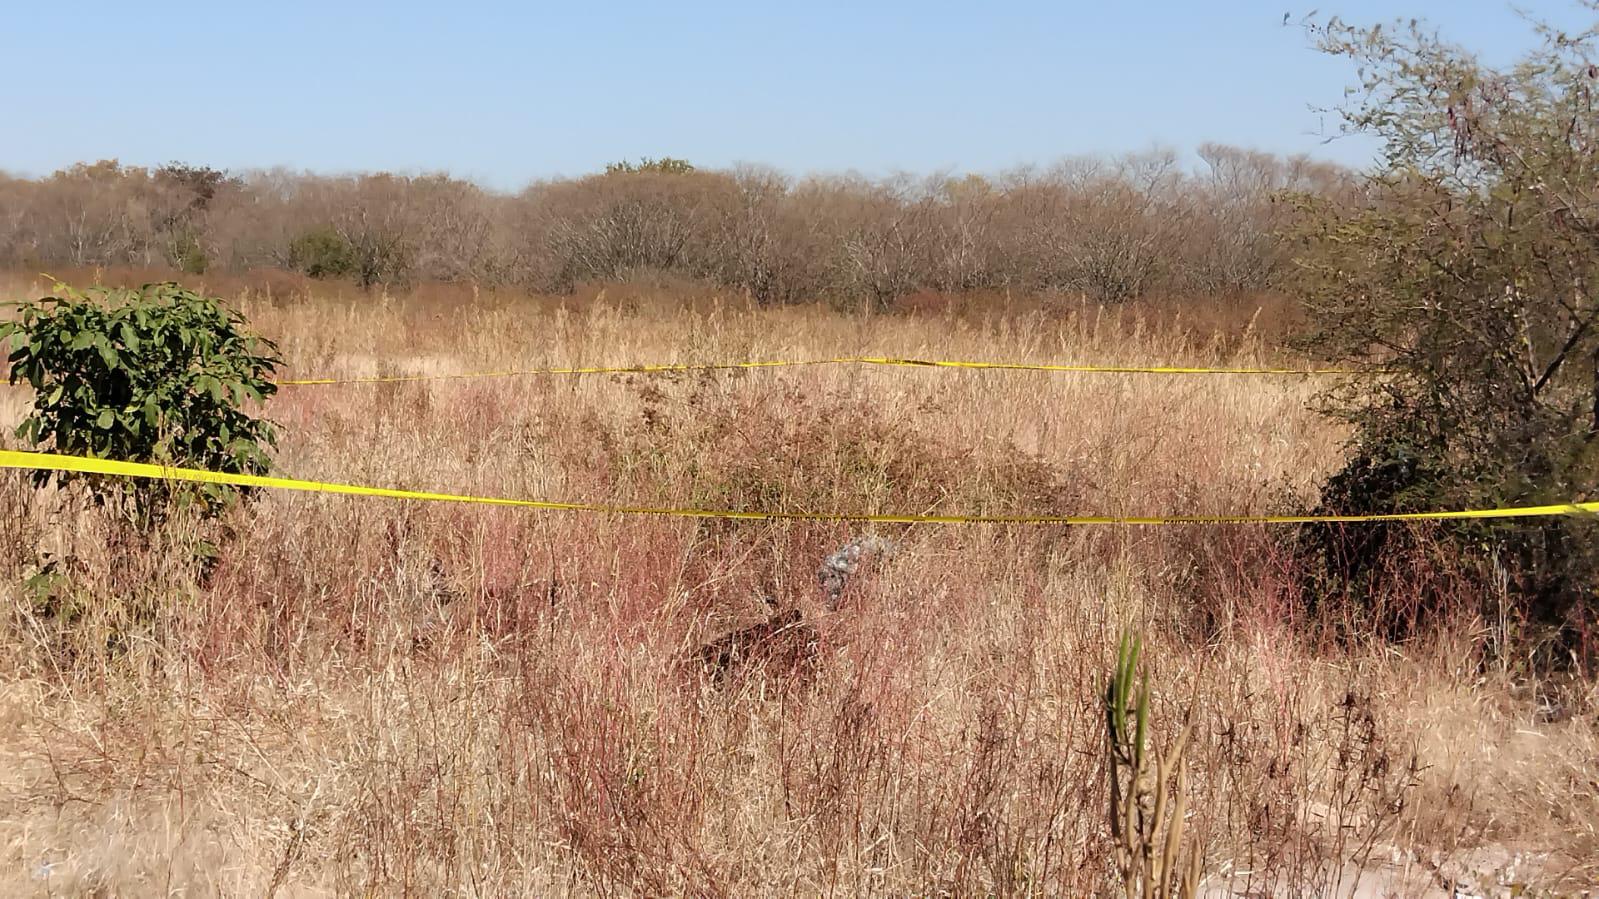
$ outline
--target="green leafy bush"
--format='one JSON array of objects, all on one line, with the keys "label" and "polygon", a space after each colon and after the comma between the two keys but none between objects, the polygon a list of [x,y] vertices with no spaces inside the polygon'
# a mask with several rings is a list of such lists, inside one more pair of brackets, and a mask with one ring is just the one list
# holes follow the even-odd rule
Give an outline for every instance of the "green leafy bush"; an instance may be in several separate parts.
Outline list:
[{"label": "green leafy bush", "polygon": [[[1323,498],[1329,510],[1354,513],[1533,505],[1589,498],[1599,489],[1599,171],[1594,144],[1599,137],[1599,31],[1572,36],[1543,28],[1544,44],[1511,68],[1496,69],[1421,29],[1354,28],[1335,20],[1312,29],[1324,50],[1355,62],[1361,82],[1345,112],[1346,129],[1381,139],[1384,157],[1354,198],[1301,197],[1297,266],[1312,325],[1307,347],[1326,357],[1385,369],[1384,378],[1353,381],[1332,396],[1332,407],[1356,428],[1351,463],[1328,484]],[[1563,518],[1443,526],[1467,584],[1488,574],[1519,593],[1523,615],[1546,632],[1569,637],[1590,631],[1599,609],[1599,528],[1591,519]],[[1413,540],[1413,529],[1392,526],[1360,529],[1313,528],[1304,539],[1324,566],[1362,604],[1376,599],[1367,588],[1383,565],[1417,571],[1426,542]]]},{"label": "green leafy bush", "polygon": [[168,247],[168,260],[177,269],[187,274],[196,275],[204,274],[209,266],[209,259],[196,234],[189,229],[172,235]]},{"label": "green leafy bush", "polygon": [[637,163],[625,160],[605,165],[605,174],[633,174],[648,173],[672,175],[690,174],[696,171],[696,167],[687,161],[679,158],[669,157],[654,158],[644,157]]},{"label": "green leafy bush", "polygon": [[354,249],[344,237],[331,227],[320,227],[305,232],[290,242],[288,264],[292,268],[316,279],[329,279],[349,276],[357,270],[357,257]]},{"label": "green leafy bush", "polygon": [[[246,332],[243,318],[214,300],[168,282],[129,290],[78,292],[57,284],[57,295],[20,305],[16,319],[0,325],[0,342],[9,342],[10,382],[26,382],[35,390],[33,409],[17,429],[17,435],[37,448],[63,454],[204,468],[233,473],[265,473],[271,465],[267,450],[276,443],[274,425],[251,415],[247,408],[276,392],[271,377],[278,362],[274,343]],[[165,484],[40,472],[40,483],[83,479],[98,502],[120,497],[132,501],[128,511],[144,520],[159,513],[174,496],[197,495],[205,511],[214,513],[234,495],[230,488],[204,484],[182,494]]]}]

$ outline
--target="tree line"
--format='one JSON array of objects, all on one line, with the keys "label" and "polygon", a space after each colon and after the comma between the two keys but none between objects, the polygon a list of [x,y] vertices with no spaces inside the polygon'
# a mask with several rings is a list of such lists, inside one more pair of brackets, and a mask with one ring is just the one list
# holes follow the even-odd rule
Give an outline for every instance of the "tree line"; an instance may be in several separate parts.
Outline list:
[{"label": "tree line", "polygon": [[1279,236],[1292,212],[1278,198],[1286,192],[1334,196],[1351,189],[1353,175],[1329,163],[1207,144],[1196,167],[1183,167],[1171,151],[1075,160],[999,175],[868,178],[852,175],[795,178],[761,166],[709,171],[672,158],[615,164],[592,176],[539,182],[518,193],[497,193],[443,174],[331,176],[275,170],[234,173],[180,163],[145,169],[107,161],[84,163],[35,179],[0,176],[0,265],[12,267],[87,266],[170,266],[190,273],[278,268],[370,286],[449,280],[561,293],[577,284],[667,271],[739,290],[764,303],[846,298],[882,304],[914,291],[1062,291],[1113,302],[1150,294],[1250,292],[1280,285],[1289,253]]}]

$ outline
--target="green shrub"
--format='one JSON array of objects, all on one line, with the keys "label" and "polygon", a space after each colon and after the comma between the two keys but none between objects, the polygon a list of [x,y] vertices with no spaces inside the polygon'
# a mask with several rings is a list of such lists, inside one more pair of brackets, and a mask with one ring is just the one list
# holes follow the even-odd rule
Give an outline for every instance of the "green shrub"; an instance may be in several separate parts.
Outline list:
[{"label": "green shrub", "polygon": [[[1325,50],[1356,62],[1362,80],[1345,115],[1347,128],[1382,140],[1384,159],[1352,200],[1300,197],[1298,272],[1314,329],[1307,346],[1323,356],[1383,368],[1389,375],[1350,384],[1331,397],[1333,408],[1356,427],[1352,459],[1324,493],[1328,510],[1357,513],[1560,503],[1591,496],[1599,487],[1599,176],[1593,149],[1599,115],[1599,37],[1544,31],[1545,45],[1511,68],[1495,69],[1425,31],[1351,28],[1335,20],[1313,29]],[[1583,632],[1599,609],[1599,530],[1591,520],[1568,517],[1443,527],[1467,581],[1493,571],[1520,594],[1526,617],[1568,637]],[[1317,526],[1304,539],[1325,566],[1363,602],[1374,571],[1425,545],[1400,526],[1342,530]]]},{"label": "green shrub", "polygon": [[637,164],[626,160],[605,164],[605,174],[634,174],[647,173],[673,175],[689,174],[695,172],[697,167],[685,160],[671,157],[655,158],[643,157]]},{"label": "green shrub", "polygon": [[349,276],[357,270],[357,260],[354,248],[339,232],[330,227],[320,227],[305,232],[290,242],[288,264],[292,268],[316,279],[329,279]]},{"label": "green shrub", "polygon": [[195,232],[186,230],[172,235],[168,249],[169,262],[180,271],[193,275],[203,275],[209,267],[209,259]]},{"label": "green shrub", "polygon": [[[271,467],[267,449],[275,444],[275,426],[250,414],[247,407],[275,393],[271,377],[278,362],[274,343],[246,332],[244,319],[216,301],[169,282],[128,290],[78,292],[57,284],[57,295],[20,305],[16,320],[0,325],[0,342],[10,343],[10,383],[27,382],[35,391],[32,411],[17,428],[17,435],[38,449],[71,455],[204,468],[231,473],[264,473]],[[97,502],[126,501],[125,510],[143,523],[159,516],[173,498],[195,496],[206,513],[215,513],[235,495],[229,487],[203,484],[180,492],[167,483],[41,472],[39,483],[82,481]]]}]

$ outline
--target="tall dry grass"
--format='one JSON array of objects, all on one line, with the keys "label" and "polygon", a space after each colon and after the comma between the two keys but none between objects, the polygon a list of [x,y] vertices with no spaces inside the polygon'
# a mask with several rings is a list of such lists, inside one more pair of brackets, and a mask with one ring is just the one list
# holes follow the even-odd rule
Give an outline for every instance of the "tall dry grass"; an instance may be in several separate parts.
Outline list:
[{"label": "tall dry grass", "polygon": [[[1546,688],[1485,648],[1511,625],[1464,612],[1406,646],[1319,642],[1279,535],[1267,527],[883,527],[895,550],[865,561],[831,609],[816,579],[820,561],[869,528],[561,514],[294,494],[265,494],[215,527],[182,522],[143,538],[11,475],[0,476],[0,895],[1096,895],[1113,887],[1101,696],[1124,625],[1146,633],[1158,746],[1190,719],[1188,832],[1203,835],[1209,895],[1441,895],[1450,881],[1478,890],[1579,890],[1599,879],[1599,746],[1590,687],[1569,686],[1552,712]],[[935,512],[1255,513],[1304,508],[1340,456],[1341,432],[1310,410],[1318,385],[1294,378],[1124,377],[823,367],[695,376],[539,377],[286,389],[268,410],[285,428],[279,468],[294,476],[494,495],[744,508]],[[255,326],[282,342],[290,376],[464,371],[533,365],[870,354],[1141,363],[1278,361],[1271,349],[1235,333],[1222,343],[1097,309],[853,317],[812,309],[755,310],[710,298],[688,306],[609,297],[587,301],[244,300]],[[706,642],[791,609],[807,627],[803,653],[758,655],[713,679],[695,661]],[[0,416],[14,422],[26,399],[6,391]]]}]

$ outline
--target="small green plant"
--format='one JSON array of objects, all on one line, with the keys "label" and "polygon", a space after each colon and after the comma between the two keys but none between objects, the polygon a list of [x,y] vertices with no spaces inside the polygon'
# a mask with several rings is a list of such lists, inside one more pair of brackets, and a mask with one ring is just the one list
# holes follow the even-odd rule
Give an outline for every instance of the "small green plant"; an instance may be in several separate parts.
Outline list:
[{"label": "small green plant", "polygon": [[1187,786],[1182,757],[1192,726],[1186,724],[1163,757],[1148,745],[1149,690],[1147,669],[1135,683],[1141,651],[1141,639],[1125,631],[1119,642],[1116,668],[1106,691],[1106,724],[1109,756],[1110,800],[1109,816],[1117,869],[1127,898],[1162,899],[1173,896],[1189,899],[1198,895],[1204,855],[1197,841],[1187,848],[1187,861],[1182,861]]},{"label": "small green plant", "polygon": [[[271,377],[279,361],[274,343],[246,332],[244,319],[214,300],[169,282],[128,290],[95,290],[83,294],[58,283],[55,295],[20,305],[15,321],[0,323],[0,344],[9,344],[10,383],[26,382],[34,389],[34,406],[15,433],[35,448],[71,455],[204,468],[233,473],[265,473],[271,465],[267,450],[276,443],[274,425],[249,413],[247,404],[260,402],[276,391]],[[214,514],[236,494],[223,485],[201,485],[180,493],[166,484],[40,471],[39,483],[82,481],[97,502],[126,498],[128,514],[147,524],[175,497],[197,495],[205,512]]]}]

